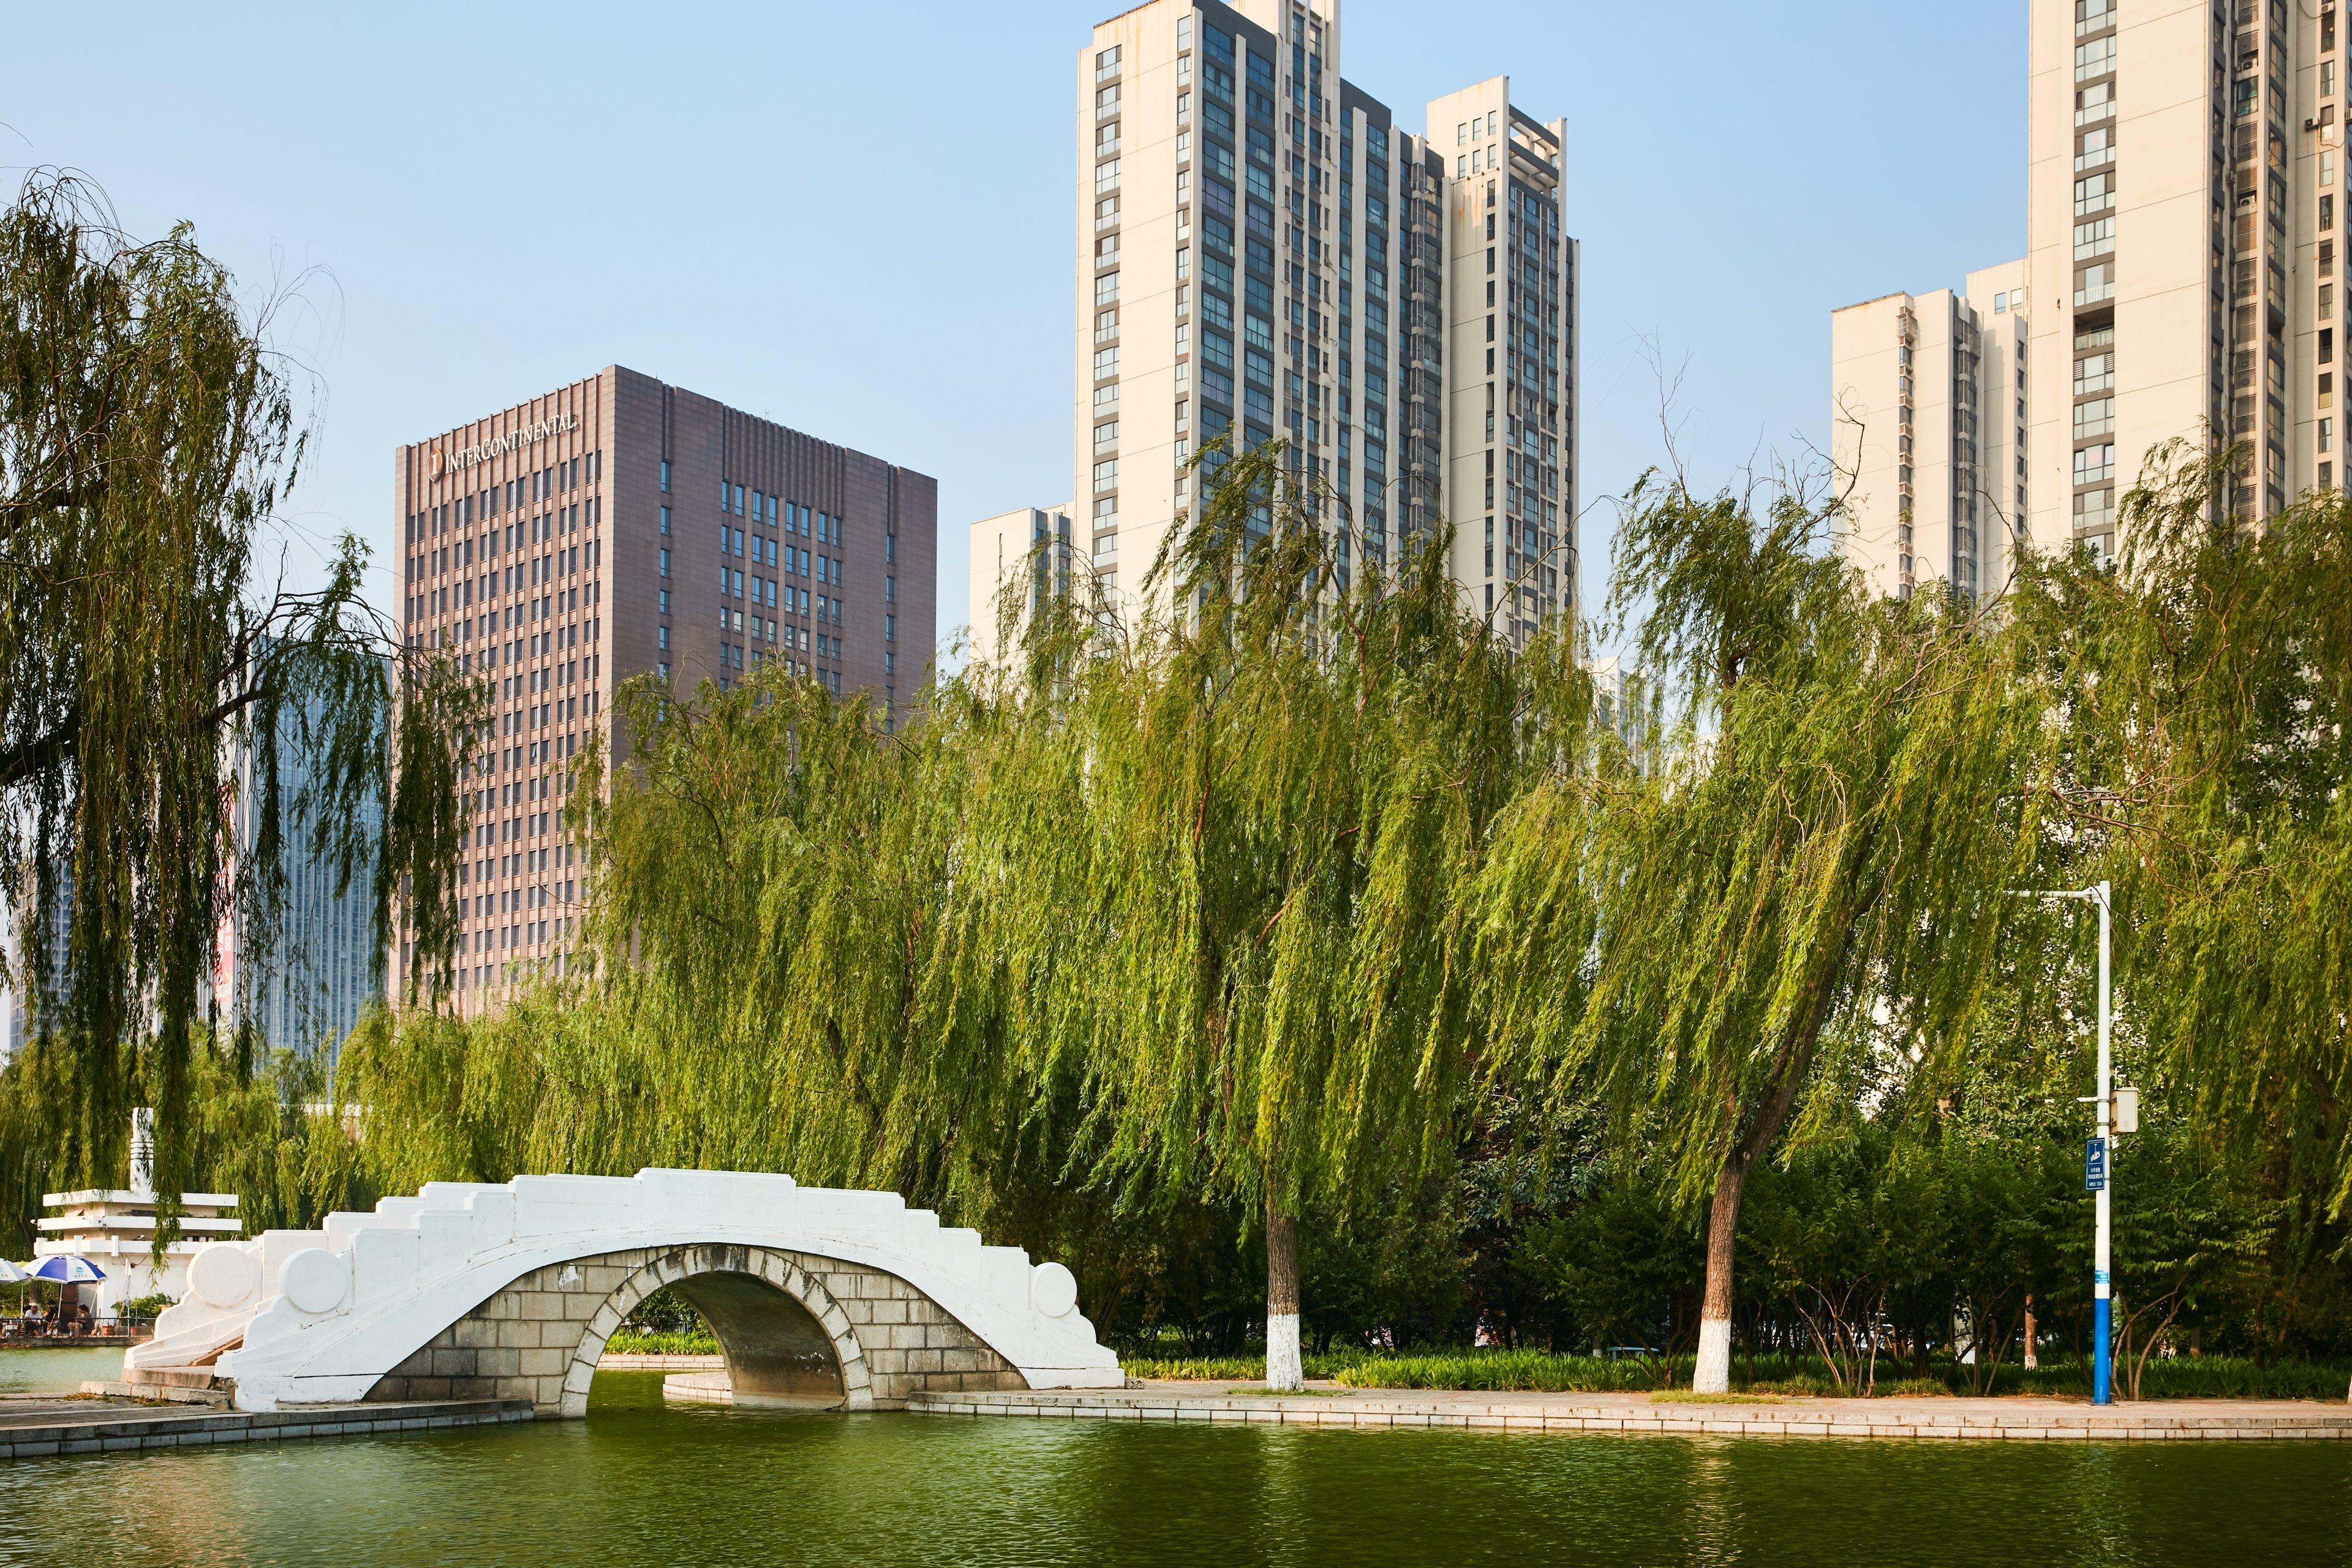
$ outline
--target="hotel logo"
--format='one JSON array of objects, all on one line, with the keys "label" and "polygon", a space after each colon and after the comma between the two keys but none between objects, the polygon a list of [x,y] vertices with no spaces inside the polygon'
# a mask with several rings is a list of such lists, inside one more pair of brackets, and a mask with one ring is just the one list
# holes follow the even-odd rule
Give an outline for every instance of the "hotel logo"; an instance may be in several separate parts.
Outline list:
[{"label": "hotel logo", "polygon": [[437,446],[432,448],[428,478],[438,479],[451,468],[473,467],[492,458],[577,428],[581,420],[576,411],[543,419],[451,453]]}]

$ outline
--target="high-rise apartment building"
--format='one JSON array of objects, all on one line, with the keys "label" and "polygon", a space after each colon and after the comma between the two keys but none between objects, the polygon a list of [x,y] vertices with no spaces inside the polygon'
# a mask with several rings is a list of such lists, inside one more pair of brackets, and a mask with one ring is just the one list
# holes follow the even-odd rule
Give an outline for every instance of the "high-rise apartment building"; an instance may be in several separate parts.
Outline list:
[{"label": "high-rise apartment building", "polygon": [[973,523],[971,539],[968,656],[976,664],[996,663],[1003,590],[1018,578],[1022,587],[1014,606],[1017,627],[1049,596],[1066,596],[1071,589],[1075,560],[1071,508],[1066,504],[1048,508],[1023,508]]},{"label": "high-rise apartment building", "polygon": [[1842,547],[1884,592],[1907,597],[1916,584],[1941,582],[1970,596],[2000,592],[2029,506],[2023,459],[2027,389],[2025,262],[1970,274],[1964,290],[1889,295],[1832,313],[1832,457],[1840,503],[1833,518]]},{"label": "high-rise apartment building", "polygon": [[1339,0],[1151,0],[1097,26],[1079,58],[1076,522],[1097,578],[1129,606],[1165,536],[1194,501],[1186,459],[1234,426],[1249,446],[1284,437],[1299,468],[1329,481],[1368,559],[1342,558],[1344,570],[1380,569],[1406,540],[1444,517],[1458,529],[1453,567],[1468,603],[1518,637],[1574,613],[1577,501],[1577,246],[1562,222],[1562,121],[1540,122],[1512,106],[1507,77],[1433,101],[1422,133],[1398,126],[1386,106],[1341,78]]},{"label": "high-rise apartment building", "polygon": [[605,725],[618,683],[648,672],[686,692],[706,679],[728,686],[775,660],[845,696],[877,702],[889,723],[908,712],[935,643],[936,480],[615,366],[596,374],[396,452],[394,483],[401,546],[400,596],[409,645],[444,649],[491,692],[494,731],[465,786],[472,795],[471,840],[463,867],[459,1007],[471,1012],[496,1001],[511,984],[551,963],[559,972],[580,913],[579,858],[560,824],[571,759]]},{"label": "high-rise apartment building", "polygon": [[[2227,507],[2248,521],[2271,515],[2305,489],[2339,484],[2336,392],[2337,168],[2343,130],[2336,0],[2032,0],[2029,14],[2028,231],[2022,363],[2030,388],[2021,456],[2023,539],[2036,549],[2114,548],[2118,496],[2137,479],[2150,453],[2178,440],[2198,453],[2232,443],[2242,454]],[[1881,511],[1850,519],[1849,540],[1870,540],[1895,526],[1883,498],[1865,501]]]}]

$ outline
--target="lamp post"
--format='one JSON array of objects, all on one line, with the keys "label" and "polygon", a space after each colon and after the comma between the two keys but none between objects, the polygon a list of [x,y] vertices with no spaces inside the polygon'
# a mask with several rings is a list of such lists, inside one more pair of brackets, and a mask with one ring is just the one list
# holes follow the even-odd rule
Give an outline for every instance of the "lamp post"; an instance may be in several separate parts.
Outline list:
[{"label": "lamp post", "polygon": [[2094,1404],[2112,1404],[2111,1193],[2115,1099],[2112,1062],[2110,965],[2111,943],[2111,884],[2105,880],[2079,890],[2021,891],[2019,896],[2081,900],[2096,905],[2099,920],[2097,1057],[2097,1081],[2095,1100],[2095,1133],[2086,1150],[2085,1178],[2095,1202],[2094,1277]]},{"label": "lamp post", "polygon": [[2110,986],[2110,884],[2105,879],[2083,894],[2095,900],[2099,916],[2096,1145],[2099,1182],[2095,1191],[2094,1404],[2104,1405],[2112,1403],[2111,1298],[2112,1072]]}]

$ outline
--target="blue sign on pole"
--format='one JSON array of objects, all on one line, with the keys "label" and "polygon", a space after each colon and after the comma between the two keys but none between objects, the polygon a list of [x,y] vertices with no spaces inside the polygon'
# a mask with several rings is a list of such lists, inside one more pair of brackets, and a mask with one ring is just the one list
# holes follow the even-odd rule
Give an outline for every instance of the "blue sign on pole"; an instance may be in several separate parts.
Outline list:
[{"label": "blue sign on pole", "polygon": [[2107,1187],[2107,1148],[2105,1139],[2095,1136],[2087,1140],[2085,1157],[2085,1191],[2097,1192]]}]

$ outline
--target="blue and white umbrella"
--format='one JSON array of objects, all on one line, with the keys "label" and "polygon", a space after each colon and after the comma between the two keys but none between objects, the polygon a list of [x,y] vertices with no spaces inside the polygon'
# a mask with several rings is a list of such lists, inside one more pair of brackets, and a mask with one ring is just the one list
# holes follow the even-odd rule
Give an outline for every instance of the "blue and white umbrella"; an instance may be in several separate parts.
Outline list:
[{"label": "blue and white umbrella", "polygon": [[0,1258],[0,1285],[23,1283],[30,1278],[29,1274],[17,1265],[5,1258]]},{"label": "blue and white umbrella", "polygon": [[105,1272],[79,1256],[57,1254],[37,1259],[25,1269],[25,1278],[62,1284],[100,1282],[106,1278]]}]

